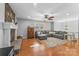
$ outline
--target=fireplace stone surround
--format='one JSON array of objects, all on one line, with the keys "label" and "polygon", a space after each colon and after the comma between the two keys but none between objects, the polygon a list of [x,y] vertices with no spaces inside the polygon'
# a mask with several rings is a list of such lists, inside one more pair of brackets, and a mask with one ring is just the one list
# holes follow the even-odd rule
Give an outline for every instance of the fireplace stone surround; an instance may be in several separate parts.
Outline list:
[{"label": "fireplace stone surround", "polygon": [[3,23],[3,44],[2,42],[3,47],[7,47],[12,46],[12,42],[15,40],[16,40],[17,28],[17,26],[13,23],[8,23],[10,22],[6,23]]}]

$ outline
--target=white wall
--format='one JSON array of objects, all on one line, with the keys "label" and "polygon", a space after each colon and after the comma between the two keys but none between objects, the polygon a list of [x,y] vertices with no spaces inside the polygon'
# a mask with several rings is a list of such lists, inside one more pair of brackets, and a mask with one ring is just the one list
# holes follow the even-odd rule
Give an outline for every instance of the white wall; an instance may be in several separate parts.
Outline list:
[{"label": "white wall", "polygon": [[2,48],[2,44],[3,34],[2,23],[0,23],[0,48]]},{"label": "white wall", "polygon": [[5,14],[4,9],[5,11],[4,7],[5,9],[4,3],[0,3],[0,48],[2,48],[2,43],[3,39],[2,41],[3,37],[3,31],[2,26],[2,22],[4,22],[4,12]]},{"label": "white wall", "polygon": [[[75,33],[76,38],[78,38],[78,31],[79,33],[78,29],[78,25],[79,21],[78,23],[78,18],[70,18],[72,19],[68,19],[65,21],[61,21],[63,20],[55,22],[54,23],[54,30],[58,31],[62,31],[73,32]],[[65,30],[65,25],[67,25],[67,29],[69,30]]]},{"label": "white wall", "polygon": [[64,31],[64,22],[54,22],[54,30],[57,31]]},{"label": "white wall", "polygon": [[4,3],[0,3],[0,22],[4,22],[5,10],[4,12],[5,8],[5,4]]},{"label": "white wall", "polygon": [[[35,30],[40,30],[40,28],[41,27],[43,26],[43,29],[41,30],[52,30],[50,29],[51,27],[50,26],[51,24],[47,22],[37,21],[25,20],[20,20],[18,19],[17,23],[18,21],[18,32],[17,30],[18,33],[16,34],[21,35],[24,37],[28,36],[27,35],[27,28],[30,24],[30,26],[34,26],[36,28]],[[39,28],[37,28],[36,29],[37,25]]]}]

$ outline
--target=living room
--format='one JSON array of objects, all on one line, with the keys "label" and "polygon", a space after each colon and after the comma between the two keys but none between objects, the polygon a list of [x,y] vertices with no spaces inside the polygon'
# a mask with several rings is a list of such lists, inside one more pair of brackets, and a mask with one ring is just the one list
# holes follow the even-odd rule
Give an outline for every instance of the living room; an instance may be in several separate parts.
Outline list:
[{"label": "living room", "polygon": [[[28,56],[31,55],[31,56],[43,56],[43,55],[47,55],[47,56],[53,56],[53,55],[79,55],[79,53],[77,52],[79,47],[77,44],[79,44],[78,42],[79,42],[78,39],[79,39],[79,30],[78,29],[79,29],[78,25],[79,25],[79,16],[78,15],[79,15],[79,11],[78,10],[79,10],[79,7],[78,6],[79,6],[79,4],[77,3],[75,4],[75,3],[9,3],[9,4],[6,3],[6,4],[5,3],[0,4],[0,9],[2,10],[0,12],[1,17],[0,17],[0,35],[1,37],[0,37],[0,48],[5,48],[6,47],[14,46],[14,49],[15,49],[15,55],[17,55],[17,56]],[[62,46],[62,45],[65,45],[65,47],[62,47],[60,48],[60,47],[59,48],[57,46]],[[61,54],[59,50],[62,48],[62,50],[61,51],[62,53]],[[75,43],[74,42],[76,42],[76,46],[72,46],[75,45]],[[73,48],[76,50],[73,52]],[[70,51],[71,51],[70,54],[67,54]],[[71,47],[74,47],[70,49],[70,45]],[[67,51],[65,53],[63,51]],[[66,49],[69,49],[69,50],[66,50]],[[4,11],[6,12],[4,13]],[[67,44],[67,46],[65,44]],[[56,47],[55,49],[54,47]],[[59,49],[57,50],[57,48]],[[30,50],[31,48],[32,50]],[[56,51],[58,51],[57,53]],[[39,52],[41,52],[40,54]],[[72,54],[71,52],[73,52]],[[54,54],[55,52],[56,54]],[[26,46],[28,46],[26,47]],[[35,51],[35,50],[37,50]],[[52,50],[54,50],[52,51]],[[25,52],[27,52],[25,53]],[[5,16],[4,16],[5,15]],[[3,40],[2,40],[3,39]],[[7,40],[6,40],[7,39]],[[68,45],[69,44],[69,45]],[[28,52],[29,51],[29,52]],[[31,51],[31,52],[30,51]]]}]

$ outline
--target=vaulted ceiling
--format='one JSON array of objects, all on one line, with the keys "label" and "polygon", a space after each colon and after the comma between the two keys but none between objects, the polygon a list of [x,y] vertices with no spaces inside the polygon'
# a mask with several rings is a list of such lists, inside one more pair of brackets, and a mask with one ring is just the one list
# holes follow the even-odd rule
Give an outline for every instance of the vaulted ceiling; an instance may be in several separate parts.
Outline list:
[{"label": "vaulted ceiling", "polygon": [[21,19],[25,19],[26,21],[26,19],[37,20],[45,20],[44,15],[46,14],[51,15],[55,17],[54,20],[57,20],[69,18],[78,17],[79,15],[79,3],[36,3],[38,4],[30,3],[10,3],[10,5],[14,11],[16,15],[17,18]]}]

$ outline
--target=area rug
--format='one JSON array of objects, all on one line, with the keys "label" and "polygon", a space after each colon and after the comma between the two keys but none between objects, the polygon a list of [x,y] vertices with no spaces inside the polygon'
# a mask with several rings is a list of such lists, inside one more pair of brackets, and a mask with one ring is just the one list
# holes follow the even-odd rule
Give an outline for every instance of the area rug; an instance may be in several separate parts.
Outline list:
[{"label": "area rug", "polygon": [[56,46],[65,44],[67,41],[68,40],[57,39],[59,38],[48,37],[47,40],[43,40],[44,43],[45,41],[48,48],[51,47],[55,47]]}]

